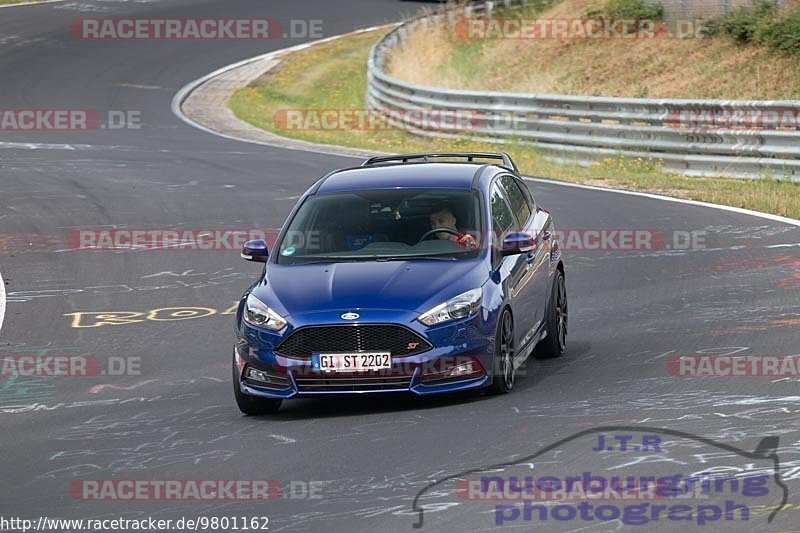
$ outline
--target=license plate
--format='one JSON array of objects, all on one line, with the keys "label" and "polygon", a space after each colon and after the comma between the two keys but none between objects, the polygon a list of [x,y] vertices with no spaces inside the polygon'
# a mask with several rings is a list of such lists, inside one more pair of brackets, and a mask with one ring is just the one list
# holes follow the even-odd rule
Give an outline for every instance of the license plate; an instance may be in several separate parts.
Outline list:
[{"label": "license plate", "polygon": [[319,367],[321,371],[328,372],[359,372],[386,369],[391,368],[391,357],[389,352],[373,352],[371,353],[343,354],[319,354]]}]

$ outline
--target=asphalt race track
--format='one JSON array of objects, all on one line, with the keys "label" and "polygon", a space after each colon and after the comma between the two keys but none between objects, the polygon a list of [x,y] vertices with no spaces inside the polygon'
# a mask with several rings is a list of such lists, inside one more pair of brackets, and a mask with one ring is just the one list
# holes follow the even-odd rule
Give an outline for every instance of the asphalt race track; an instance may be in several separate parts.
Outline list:
[{"label": "asphalt race track", "polygon": [[[259,272],[257,264],[242,262],[237,251],[147,250],[79,251],[65,243],[70,232],[83,228],[278,228],[302,190],[329,169],[357,164],[354,159],[234,142],[191,128],[170,112],[171,98],[183,85],[224,65],[302,41],[81,41],[69,35],[68,22],[83,17],[321,19],[325,37],[398,19],[425,4],[379,0],[317,0],[272,2],[267,0],[80,0],[0,10],[0,109],[77,109],[139,111],[142,129],[45,132],[0,132],[0,273],[6,284],[7,306],[0,336],[0,355],[86,355],[141,363],[139,374],[28,378],[0,375],[0,516],[28,518],[124,518],[269,517],[269,531],[409,531],[419,519],[413,500],[425,487],[469,470],[509,462],[513,474],[534,475],[551,466],[565,473],[608,475],[615,471],[698,473],[710,468],[744,477],[777,469],[781,478],[771,477],[766,505],[776,505],[787,494],[788,505],[767,524],[766,513],[751,513],[750,521],[652,522],[652,529],[792,531],[797,529],[800,494],[800,379],[796,377],[676,377],[667,372],[671,355],[793,355],[800,345],[800,227],[740,213],[548,183],[529,182],[536,200],[554,213],[559,228],[578,230],[645,230],[664,237],[658,249],[569,249],[565,252],[570,308],[568,355],[556,361],[528,361],[513,393],[500,397],[472,394],[429,400],[402,397],[302,400],[286,402],[277,416],[243,417],[234,404],[230,380],[233,316],[227,312]],[[270,502],[229,499],[84,500],[73,489],[85,480],[255,480],[276,480],[285,491]],[[424,531],[497,530],[495,511],[458,496],[446,481],[423,492]],[[630,451],[591,452],[598,435],[582,435],[535,461],[525,459],[553,443],[601,426],[616,426],[606,434],[637,435],[639,426],[687,433],[661,435],[661,452]],[[627,528],[619,522],[577,519],[546,523],[554,531],[607,531]],[[749,455],[767,435],[779,437],[774,454]],[[504,527],[534,528],[521,516]],[[687,235],[697,237],[688,250],[680,249]]]}]

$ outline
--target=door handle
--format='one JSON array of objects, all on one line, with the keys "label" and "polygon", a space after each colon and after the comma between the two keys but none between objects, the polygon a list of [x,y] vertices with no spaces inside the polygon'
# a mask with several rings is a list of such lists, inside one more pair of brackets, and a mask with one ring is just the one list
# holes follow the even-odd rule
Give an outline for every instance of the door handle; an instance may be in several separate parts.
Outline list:
[{"label": "door handle", "polygon": [[551,236],[551,232],[546,230],[542,234],[542,240],[545,241],[549,240]]},{"label": "door handle", "polygon": [[529,266],[534,262],[536,257],[536,253],[534,252],[528,252],[526,256],[526,261]]}]

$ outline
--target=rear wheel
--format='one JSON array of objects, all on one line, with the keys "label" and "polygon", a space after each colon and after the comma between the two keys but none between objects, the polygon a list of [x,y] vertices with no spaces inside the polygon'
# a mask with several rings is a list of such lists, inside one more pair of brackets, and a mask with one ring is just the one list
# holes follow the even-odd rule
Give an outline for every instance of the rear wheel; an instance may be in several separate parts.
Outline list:
[{"label": "rear wheel", "polygon": [[237,405],[241,412],[247,415],[255,415],[272,414],[278,412],[282,403],[281,399],[266,398],[248,395],[241,392],[240,388],[238,371],[235,359],[233,360],[233,381],[234,393]]},{"label": "rear wheel", "polygon": [[553,284],[550,304],[547,311],[546,324],[547,337],[539,343],[534,353],[535,357],[541,359],[560,357],[566,351],[566,345],[568,318],[568,310],[567,297],[564,274],[558,269]]},{"label": "rear wheel", "polygon": [[516,371],[514,367],[514,342],[513,319],[509,310],[505,309],[502,313],[498,323],[498,330],[496,336],[496,346],[493,363],[494,369],[493,381],[491,387],[492,391],[498,394],[502,394],[510,392],[514,385]]}]

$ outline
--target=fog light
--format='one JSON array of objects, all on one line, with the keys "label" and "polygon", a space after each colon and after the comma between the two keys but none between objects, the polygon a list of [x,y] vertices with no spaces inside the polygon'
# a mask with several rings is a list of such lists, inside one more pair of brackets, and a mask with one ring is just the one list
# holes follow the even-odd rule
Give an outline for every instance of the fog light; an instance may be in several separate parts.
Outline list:
[{"label": "fog light", "polygon": [[286,376],[272,374],[267,371],[257,369],[251,366],[247,366],[243,375],[243,379],[245,382],[258,387],[283,391],[289,389],[291,386],[288,377]]},{"label": "fog light", "polygon": [[475,371],[472,360],[468,362],[463,363],[456,366],[449,372],[449,376],[453,377],[467,375],[475,373]]},{"label": "fog light", "polygon": [[471,356],[456,356],[455,358],[449,357],[443,357],[432,363],[427,363],[420,380],[424,384],[430,385],[439,384],[445,384],[449,382],[457,382],[481,377],[485,373],[480,360]]},{"label": "fog light", "polygon": [[248,367],[246,376],[248,380],[249,379],[266,383],[269,383],[271,380],[267,373],[252,367]]}]

